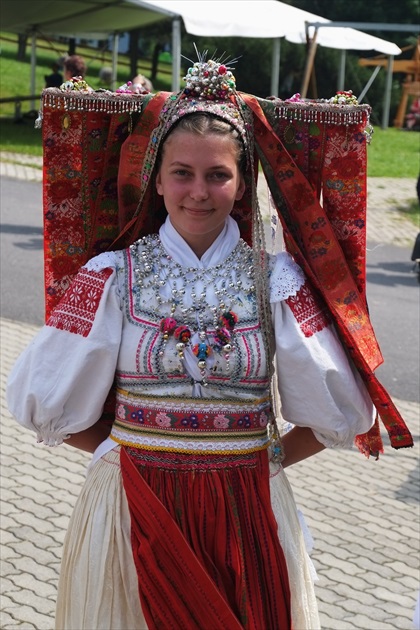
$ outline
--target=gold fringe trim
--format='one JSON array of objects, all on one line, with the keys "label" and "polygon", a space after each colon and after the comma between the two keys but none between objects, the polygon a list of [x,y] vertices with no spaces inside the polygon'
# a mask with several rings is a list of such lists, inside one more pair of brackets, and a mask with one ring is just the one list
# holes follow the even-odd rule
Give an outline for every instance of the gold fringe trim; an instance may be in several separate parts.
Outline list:
[{"label": "gold fringe trim", "polygon": [[193,454],[206,455],[236,455],[247,454],[267,450],[269,443],[265,444],[259,447],[255,447],[248,449],[217,450],[195,450],[178,448],[152,445],[152,446],[135,443],[125,440],[120,439],[111,434],[110,438],[117,443],[123,446],[149,451],[158,451],[188,454],[195,455]]},{"label": "gold fringe trim", "polygon": [[44,109],[50,109],[62,111],[99,112],[112,114],[129,113],[136,113],[141,112],[143,105],[145,95],[125,93],[117,93],[106,90],[95,92],[83,92],[74,90],[65,93],[58,88],[47,88],[42,93],[42,105]]}]

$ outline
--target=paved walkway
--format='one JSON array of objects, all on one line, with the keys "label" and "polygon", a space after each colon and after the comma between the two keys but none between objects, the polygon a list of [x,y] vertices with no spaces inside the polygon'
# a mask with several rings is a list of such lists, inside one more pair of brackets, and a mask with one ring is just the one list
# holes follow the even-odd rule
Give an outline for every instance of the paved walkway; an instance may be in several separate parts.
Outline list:
[{"label": "paved walkway", "polygon": [[[355,451],[326,451],[287,470],[298,504],[304,513],[315,541],[312,555],[318,573],[317,592],[323,630],[410,630],[419,585],[419,455],[420,433],[418,404],[399,400],[394,400],[416,439],[414,448],[395,451],[388,446],[379,461],[368,460]],[[83,481],[88,456],[69,447],[50,449],[36,444],[33,434],[21,428],[11,418],[4,401],[5,382],[13,362],[37,331],[38,327],[2,319],[0,323],[1,373],[1,558],[2,562],[0,627],[4,630],[20,629],[53,630],[54,606],[62,544],[69,517]],[[371,193],[377,192],[368,205],[368,236],[371,241],[411,245],[418,230],[395,209],[395,200],[415,199],[415,181],[400,179],[394,189],[389,180],[369,181]],[[2,164],[0,174],[18,178],[40,180],[41,171],[28,160],[25,167],[16,163],[20,158]],[[395,198],[390,203],[390,191],[395,189]]]}]

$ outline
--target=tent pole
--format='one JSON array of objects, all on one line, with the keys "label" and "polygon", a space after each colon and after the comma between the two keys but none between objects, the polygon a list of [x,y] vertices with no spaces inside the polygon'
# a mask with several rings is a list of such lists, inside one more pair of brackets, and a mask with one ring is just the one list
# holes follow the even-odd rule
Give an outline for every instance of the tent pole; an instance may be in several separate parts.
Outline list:
[{"label": "tent pole", "polygon": [[339,72],[337,90],[340,91],[344,91],[345,87],[345,78],[346,56],[346,51],[347,50],[343,49],[341,50],[340,59]]},{"label": "tent pole", "polygon": [[311,74],[313,69],[314,62],[317,45],[317,39],[318,27],[316,26],[314,34],[312,39],[309,38],[308,28],[307,33],[308,42],[310,42],[309,50],[307,56],[304,74],[303,81],[302,79],[301,96],[302,98],[306,98],[307,93]]},{"label": "tent pole", "polygon": [[272,44],[272,65],[271,88],[271,96],[279,96],[279,84],[280,62],[281,38],[274,38]]},{"label": "tent pole", "polygon": [[112,79],[111,81],[112,89],[116,89],[117,80],[118,60],[119,38],[119,33],[114,31],[113,37],[113,41],[112,62]]},{"label": "tent pole", "polygon": [[181,59],[181,25],[179,17],[175,17],[172,22],[172,91],[177,93],[180,88],[180,81]]},{"label": "tent pole", "polygon": [[[31,95],[35,95],[36,85],[36,31],[34,27],[31,34],[31,62],[30,85],[30,89]],[[34,100],[30,100],[30,109],[33,110],[35,109],[35,104]]]},{"label": "tent pole", "polygon": [[389,125],[389,121],[391,98],[392,85],[393,73],[393,62],[394,58],[393,54],[388,56],[387,72],[385,92],[384,99],[383,109],[382,124],[382,129],[387,129]]},{"label": "tent pole", "polygon": [[361,104],[362,100],[368,91],[373,82],[381,68],[381,66],[377,65],[374,69],[371,76],[366,85],[357,99]]}]

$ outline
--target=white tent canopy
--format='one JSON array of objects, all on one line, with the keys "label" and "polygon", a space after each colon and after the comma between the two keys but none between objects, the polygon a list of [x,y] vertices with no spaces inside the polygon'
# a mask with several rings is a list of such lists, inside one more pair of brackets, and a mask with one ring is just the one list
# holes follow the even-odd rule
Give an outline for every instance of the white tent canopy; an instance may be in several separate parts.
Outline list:
[{"label": "white tent canopy", "polygon": [[[1,0],[1,16],[2,30],[8,32],[30,32],[34,29],[40,32],[74,36],[86,35],[97,38],[115,31],[121,32],[152,24],[166,18],[182,18],[187,32],[194,35],[223,37],[230,36],[264,38],[284,38],[295,43],[306,43],[305,22],[330,22],[330,20],[275,0],[225,0],[218,2],[211,0],[21,0]],[[317,39],[319,45],[340,49],[374,50],[389,55],[398,55],[401,51],[395,44],[351,28],[333,27],[321,31]]]},{"label": "white tent canopy", "polygon": [[[148,6],[165,11],[167,15],[181,15],[187,33],[199,36],[218,36],[223,37],[236,36],[262,38],[279,38],[284,37],[289,41],[295,43],[306,43],[306,34],[305,23],[318,22],[329,23],[330,20],[275,0],[225,0],[218,5],[212,0],[199,0],[194,2],[190,0],[129,0],[141,6]],[[401,53],[400,48],[393,43],[350,28],[340,27],[332,27],[322,30],[318,37],[318,45],[339,49],[374,50],[389,55],[397,55]],[[314,29],[310,27],[308,36],[312,36]]]}]

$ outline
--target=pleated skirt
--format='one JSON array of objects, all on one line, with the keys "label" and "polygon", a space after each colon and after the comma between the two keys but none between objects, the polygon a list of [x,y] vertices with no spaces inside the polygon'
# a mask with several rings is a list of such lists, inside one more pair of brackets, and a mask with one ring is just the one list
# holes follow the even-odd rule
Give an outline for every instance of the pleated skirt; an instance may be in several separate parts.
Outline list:
[{"label": "pleated skirt", "polygon": [[[218,627],[260,630],[316,630],[320,628],[313,586],[313,574],[306,550],[292,493],[283,469],[276,470],[270,480],[269,497],[273,509],[270,515],[261,517],[262,505],[259,498],[265,487],[255,487],[255,475],[241,470],[239,477],[224,473],[172,474],[146,466],[141,475],[173,521],[173,528],[182,535],[219,592],[222,612],[225,604],[229,614],[219,622]],[[120,446],[105,455],[88,470],[87,478],[71,518],[64,545],[57,601],[56,630],[134,630],[164,628],[215,630],[214,621],[209,612],[211,606],[199,592],[205,582],[191,589],[191,583],[173,580],[174,589],[159,599],[159,588],[163,592],[169,587],[166,575],[176,563],[177,550],[170,550],[172,527],[155,528],[154,551],[148,552],[148,540],[133,536],[137,528],[130,495],[128,502],[121,469]],[[162,556],[142,574],[138,565],[146,566],[159,546]],[[183,603],[190,601],[191,621],[185,622]],[[140,559],[132,551],[141,548]],[[170,612],[179,606],[179,616]],[[139,521],[143,520],[139,503]],[[148,588],[155,584],[155,592]]]}]

